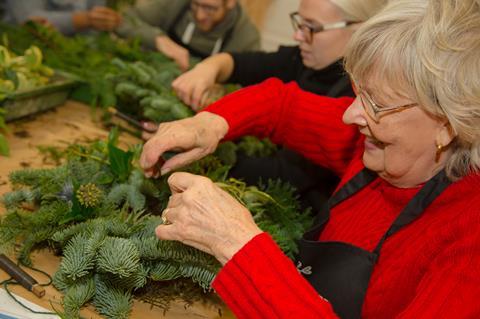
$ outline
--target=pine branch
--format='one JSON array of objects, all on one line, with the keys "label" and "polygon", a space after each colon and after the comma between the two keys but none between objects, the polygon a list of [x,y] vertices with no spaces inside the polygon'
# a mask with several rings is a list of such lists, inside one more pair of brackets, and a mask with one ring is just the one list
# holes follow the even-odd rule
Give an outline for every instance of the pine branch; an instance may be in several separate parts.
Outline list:
[{"label": "pine branch", "polygon": [[98,251],[97,262],[97,271],[109,273],[125,278],[131,277],[133,273],[137,272],[140,266],[140,256],[137,247],[128,239],[112,237],[107,237]]},{"label": "pine branch", "polygon": [[97,275],[95,278],[96,292],[93,302],[98,312],[109,319],[128,319],[130,314],[133,301],[132,296],[130,292],[126,292],[114,287],[110,284],[101,276]]},{"label": "pine branch", "polygon": [[93,277],[85,278],[71,285],[66,291],[63,300],[63,302],[65,313],[68,317],[73,319],[80,318],[80,308],[88,302],[95,294],[95,282]]},{"label": "pine branch", "polygon": [[64,256],[59,270],[64,273],[66,277],[74,281],[87,275],[94,269],[95,265],[96,250],[101,240],[100,238],[92,238],[82,234],[80,234],[72,238],[68,243],[63,252]]}]

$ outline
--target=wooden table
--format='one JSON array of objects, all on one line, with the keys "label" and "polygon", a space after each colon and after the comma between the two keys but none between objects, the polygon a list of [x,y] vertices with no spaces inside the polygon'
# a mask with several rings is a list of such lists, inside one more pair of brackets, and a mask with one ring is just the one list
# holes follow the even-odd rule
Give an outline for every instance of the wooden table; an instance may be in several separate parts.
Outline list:
[{"label": "wooden table", "polygon": [[[37,116],[33,119],[9,124],[10,131],[7,135],[11,151],[10,157],[0,157],[0,195],[10,190],[8,179],[9,172],[27,167],[32,168],[48,167],[52,165],[43,162],[43,158],[38,151],[37,146],[64,146],[68,143],[89,141],[95,139],[104,139],[108,136],[108,132],[97,121],[91,120],[95,117],[89,107],[69,100],[66,104],[53,111]],[[173,303],[170,310],[164,314],[164,310],[135,300],[131,317],[140,319],[145,318],[234,318],[233,314],[225,307],[220,308],[222,314],[220,317],[218,307],[196,304],[185,309],[182,302]],[[21,287],[11,286],[13,292],[47,309],[52,309],[51,303],[56,309],[61,309],[60,304],[62,296],[53,286],[47,287],[45,296],[40,299]],[[34,266],[52,275],[54,274],[60,262],[60,258],[55,256],[46,249],[33,254]],[[88,307],[82,311],[82,317],[87,318],[102,318],[95,312],[93,307]],[[130,145],[140,142],[135,137],[125,135],[121,137],[120,142],[124,145]],[[27,271],[40,282],[45,282],[45,278],[35,272]],[[0,270],[0,281],[7,279],[7,274]],[[0,214],[4,214],[4,208],[0,206]]]}]

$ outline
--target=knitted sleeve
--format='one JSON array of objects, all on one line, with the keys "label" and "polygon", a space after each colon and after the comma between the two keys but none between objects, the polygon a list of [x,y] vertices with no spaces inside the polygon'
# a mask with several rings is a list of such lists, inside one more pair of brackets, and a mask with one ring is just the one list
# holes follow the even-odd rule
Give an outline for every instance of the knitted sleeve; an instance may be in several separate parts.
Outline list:
[{"label": "knitted sleeve", "polygon": [[268,234],[264,233],[255,237],[240,250],[224,267],[217,276],[213,284],[214,289],[239,319],[282,318],[300,318],[304,319],[337,318],[330,304],[317,293],[314,289],[300,274],[290,259],[284,255]]},{"label": "knitted sleeve", "polygon": [[205,111],[217,114],[225,118],[229,125],[229,131],[225,139],[234,139],[246,135],[253,135],[261,138],[268,137],[275,143],[284,145],[316,163],[332,170],[341,176],[352,157],[359,135],[357,128],[345,125],[342,121],[343,113],[353,100],[349,97],[339,98],[331,98],[317,95],[303,91],[293,82],[286,84],[277,79],[271,78],[260,84],[242,89],[209,106]]}]

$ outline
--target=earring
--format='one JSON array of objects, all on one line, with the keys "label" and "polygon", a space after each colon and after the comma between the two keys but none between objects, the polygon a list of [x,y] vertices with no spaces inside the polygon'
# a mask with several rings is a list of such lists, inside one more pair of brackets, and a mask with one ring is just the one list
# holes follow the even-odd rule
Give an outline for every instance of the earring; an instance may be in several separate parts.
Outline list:
[{"label": "earring", "polygon": [[439,144],[436,145],[437,149],[435,158],[435,162],[437,162],[438,163],[442,152],[444,147],[443,145]]}]

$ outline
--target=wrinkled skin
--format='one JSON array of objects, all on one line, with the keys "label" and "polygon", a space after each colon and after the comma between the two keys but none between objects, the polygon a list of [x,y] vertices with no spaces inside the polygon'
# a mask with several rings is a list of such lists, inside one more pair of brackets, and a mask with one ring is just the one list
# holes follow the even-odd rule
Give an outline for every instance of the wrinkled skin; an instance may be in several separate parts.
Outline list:
[{"label": "wrinkled skin", "polygon": [[208,178],[187,173],[173,173],[168,181],[172,193],[168,205],[163,214],[170,224],[158,226],[156,230],[157,237],[164,240],[175,240],[199,249],[216,257],[223,266],[232,256],[254,237],[262,232],[256,225],[249,211],[231,196],[217,186]]}]

